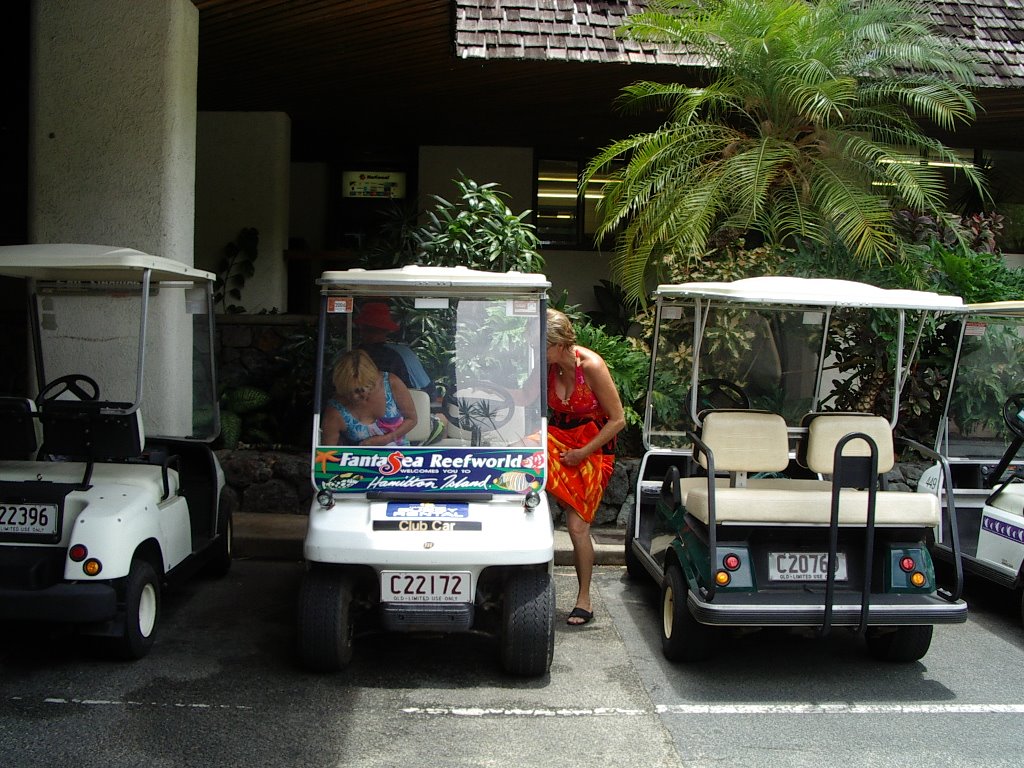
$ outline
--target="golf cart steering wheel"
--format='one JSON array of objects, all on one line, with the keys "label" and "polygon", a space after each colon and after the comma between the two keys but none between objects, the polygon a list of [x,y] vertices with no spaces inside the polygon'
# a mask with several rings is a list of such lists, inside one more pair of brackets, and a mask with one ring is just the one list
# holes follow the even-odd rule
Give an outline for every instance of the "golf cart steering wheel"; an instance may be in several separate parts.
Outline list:
[{"label": "golf cart steering wheel", "polygon": [[[696,411],[699,413],[706,410],[725,409],[750,409],[749,399],[741,387],[737,384],[728,380],[719,378],[707,378],[699,381],[697,389],[697,406]],[[686,402],[689,402],[690,396],[688,392]]]},{"label": "golf cart steering wheel", "polygon": [[1008,427],[1015,436],[1024,440],[1024,393],[1015,393],[1008,398],[1003,405],[1002,412],[1004,420]]},{"label": "golf cart steering wheel", "polygon": [[66,393],[70,393],[75,398],[80,401],[95,401],[99,399],[99,387],[95,380],[83,374],[69,374],[50,381],[38,394],[35,401],[38,406],[59,398]]},{"label": "golf cart steering wheel", "polygon": [[[494,431],[508,423],[515,413],[515,403],[511,393],[505,388],[489,383],[482,383],[449,393],[443,398],[442,412],[451,424],[465,430],[477,428],[482,432]],[[472,392],[467,396],[460,396],[464,392]]]}]

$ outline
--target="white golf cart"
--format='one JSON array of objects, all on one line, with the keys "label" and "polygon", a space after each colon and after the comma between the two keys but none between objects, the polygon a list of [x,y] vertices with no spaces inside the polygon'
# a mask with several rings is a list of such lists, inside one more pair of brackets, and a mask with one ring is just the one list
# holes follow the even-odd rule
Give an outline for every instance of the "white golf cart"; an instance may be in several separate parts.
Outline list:
[{"label": "white golf cart", "polygon": [[411,389],[418,419],[409,444],[378,447],[326,443],[321,435],[322,413],[315,418],[312,475],[315,492],[304,547],[308,568],[300,594],[299,654],[306,667],[326,671],[342,669],[351,661],[355,631],[483,632],[499,636],[501,665],[512,674],[535,676],[549,671],[554,644],[553,528],[545,494],[546,428],[543,364],[547,280],[541,275],[412,266],[389,270],[326,272],[321,279],[320,341],[316,401],[324,409],[335,396],[331,372],[339,354],[353,348],[360,340],[353,323],[365,305],[385,302],[401,327],[401,341],[409,343],[431,378],[433,392]]},{"label": "white golf cart", "polygon": [[[209,445],[219,429],[213,374],[212,274],[123,247],[61,245],[0,246],[0,275],[27,279],[37,395],[0,397],[0,422],[4,439],[0,445],[0,621],[75,624],[82,634],[98,636],[120,658],[138,659],[151,649],[157,628],[162,588],[204,568],[213,575],[225,575],[231,563],[231,516],[219,503],[224,476]],[[175,399],[165,387],[169,379],[180,385]],[[160,323],[151,319],[155,307],[161,309]],[[145,366],[153,358],[158,364],[154,373]]]},{"label": "white golf cart", "polygon": [[[935,443],[936,449],[949,460],[952,484],[946,483],[938,464],[925,472],[919,482],[918,491],[934,493],[941,488],[944,500],[950,487],[957,512],[957,537],[945,526],[935,545],[935,554],[941,561],[955,561],[954,544],[961,545],[963,568],[974,577],[1021,593],[1024,589],[1024,459],[1019,455],[1024,441],[1024,386],[1021,373],[1024,360],[1024,301],[969,305],[960,319],[947,325],[956,331],[950,388]],[[1024,619],[1024,598],[1020,607]]]},{"label": "white golf cart", "polygon": [[[644,436],[647,451],[641,463],[634,515],[627,528],[625,555],[630,576],[655,579],[662,587],[662,646],[669,660],[697,660],[718,649],[721,631],[728,627],[803,627],[826,634],[834,627],[855,628],[865,636],[870,653],[881,659],[910,662],[926,655],[935,623],[964,622],[967,610],[956,586],[940,590],[927,546],[941,519],[938,496],[886,490],[884,476],[894,464],[897,445],[905,444],[942,463],[927,447],[894,438],[900,394],[916,344],[904,344],[907,315],[918,318],[918,335],[926,318],[960,309],[960,298],[908,291],[889,291],[853,282],[765,276],[726,283],[663,285],[656,290],[656,320]],[[860,381],[848,371],[851,338],[892,332],[888,363]],[[871,400],[892,405],[888,416],[849,408],[850,394],[880,393],[883,379],[889,379],[891,398]]]}]

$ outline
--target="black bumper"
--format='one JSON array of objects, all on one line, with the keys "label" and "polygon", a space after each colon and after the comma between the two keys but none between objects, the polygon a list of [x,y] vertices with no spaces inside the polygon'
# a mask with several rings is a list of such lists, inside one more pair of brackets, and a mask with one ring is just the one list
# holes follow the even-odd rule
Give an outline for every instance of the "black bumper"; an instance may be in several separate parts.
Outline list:
[{"label": "black bumper", "polygon": [[114,618],[117,611],[117,597],[114,587],[108,583],[83,584],[79,583],[63,583],[40,589],[16,589],[0,587],[0,620],[12,620],[81,623],[104,621]]},{"label": "black bumper", "polygon": [[[718,592],[709,603],[690,591],[687,604],[696,620],[703,624],[722,626],[820,626],[824,623],[825,607],[822,595],[812,593],[804,594],[788,593],[770,594],[734,593]],[[967,604],[962,600],[950,602],[933,595],[895,594],[872,595],[868,616],[867,626],[924,625],[964,623],[967,617]],[[837,593],[833,601],[831,626],[859,626],[861,619],[861,595],[857,593]]]},{"label": "black bumper", "polygon": [[381,622],[385,630],[395,632],[415,632],[419,631],[442,632],[465,632],[473,627],[475,605],[467,603],[443,604],[431,603],[427,604],[383,603],[379,606]]}]

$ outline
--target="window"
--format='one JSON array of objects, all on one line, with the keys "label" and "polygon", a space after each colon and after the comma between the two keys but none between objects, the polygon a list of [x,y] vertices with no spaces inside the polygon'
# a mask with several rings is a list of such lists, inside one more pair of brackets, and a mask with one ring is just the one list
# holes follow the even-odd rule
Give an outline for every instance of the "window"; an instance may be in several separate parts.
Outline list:
[{"label": "window", "polygon": [[602,198],[601,189],[606,178],[595,179],[589,184],[583,195],[579,195],[579,186],[584,164],[576,160],[560,160],[542,159],[537,162],[536,201],[534,208],[537,233],[546,248],[595,249],[594,234],[598,226],[597,203]]}]

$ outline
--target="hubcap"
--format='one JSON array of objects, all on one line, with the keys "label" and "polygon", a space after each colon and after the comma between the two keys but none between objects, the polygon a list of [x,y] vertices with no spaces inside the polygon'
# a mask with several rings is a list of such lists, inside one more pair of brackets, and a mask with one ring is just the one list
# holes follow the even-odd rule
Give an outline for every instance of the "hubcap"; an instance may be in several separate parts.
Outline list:
[{"label": "hubcap", "polygon": [[138,623],[140,632],[143,637],[149,637],[153,630],[156,622],[157,614],[157,597],[155,587],[151,584],[146,584],[144,587],[140,596],[138,614]]},{"label": "hubcap", "polygon": [[663,626],[664,636],[669,639],[672,635],[674,610],[674,592],[671,587],[667,587],[663,599]]}]

